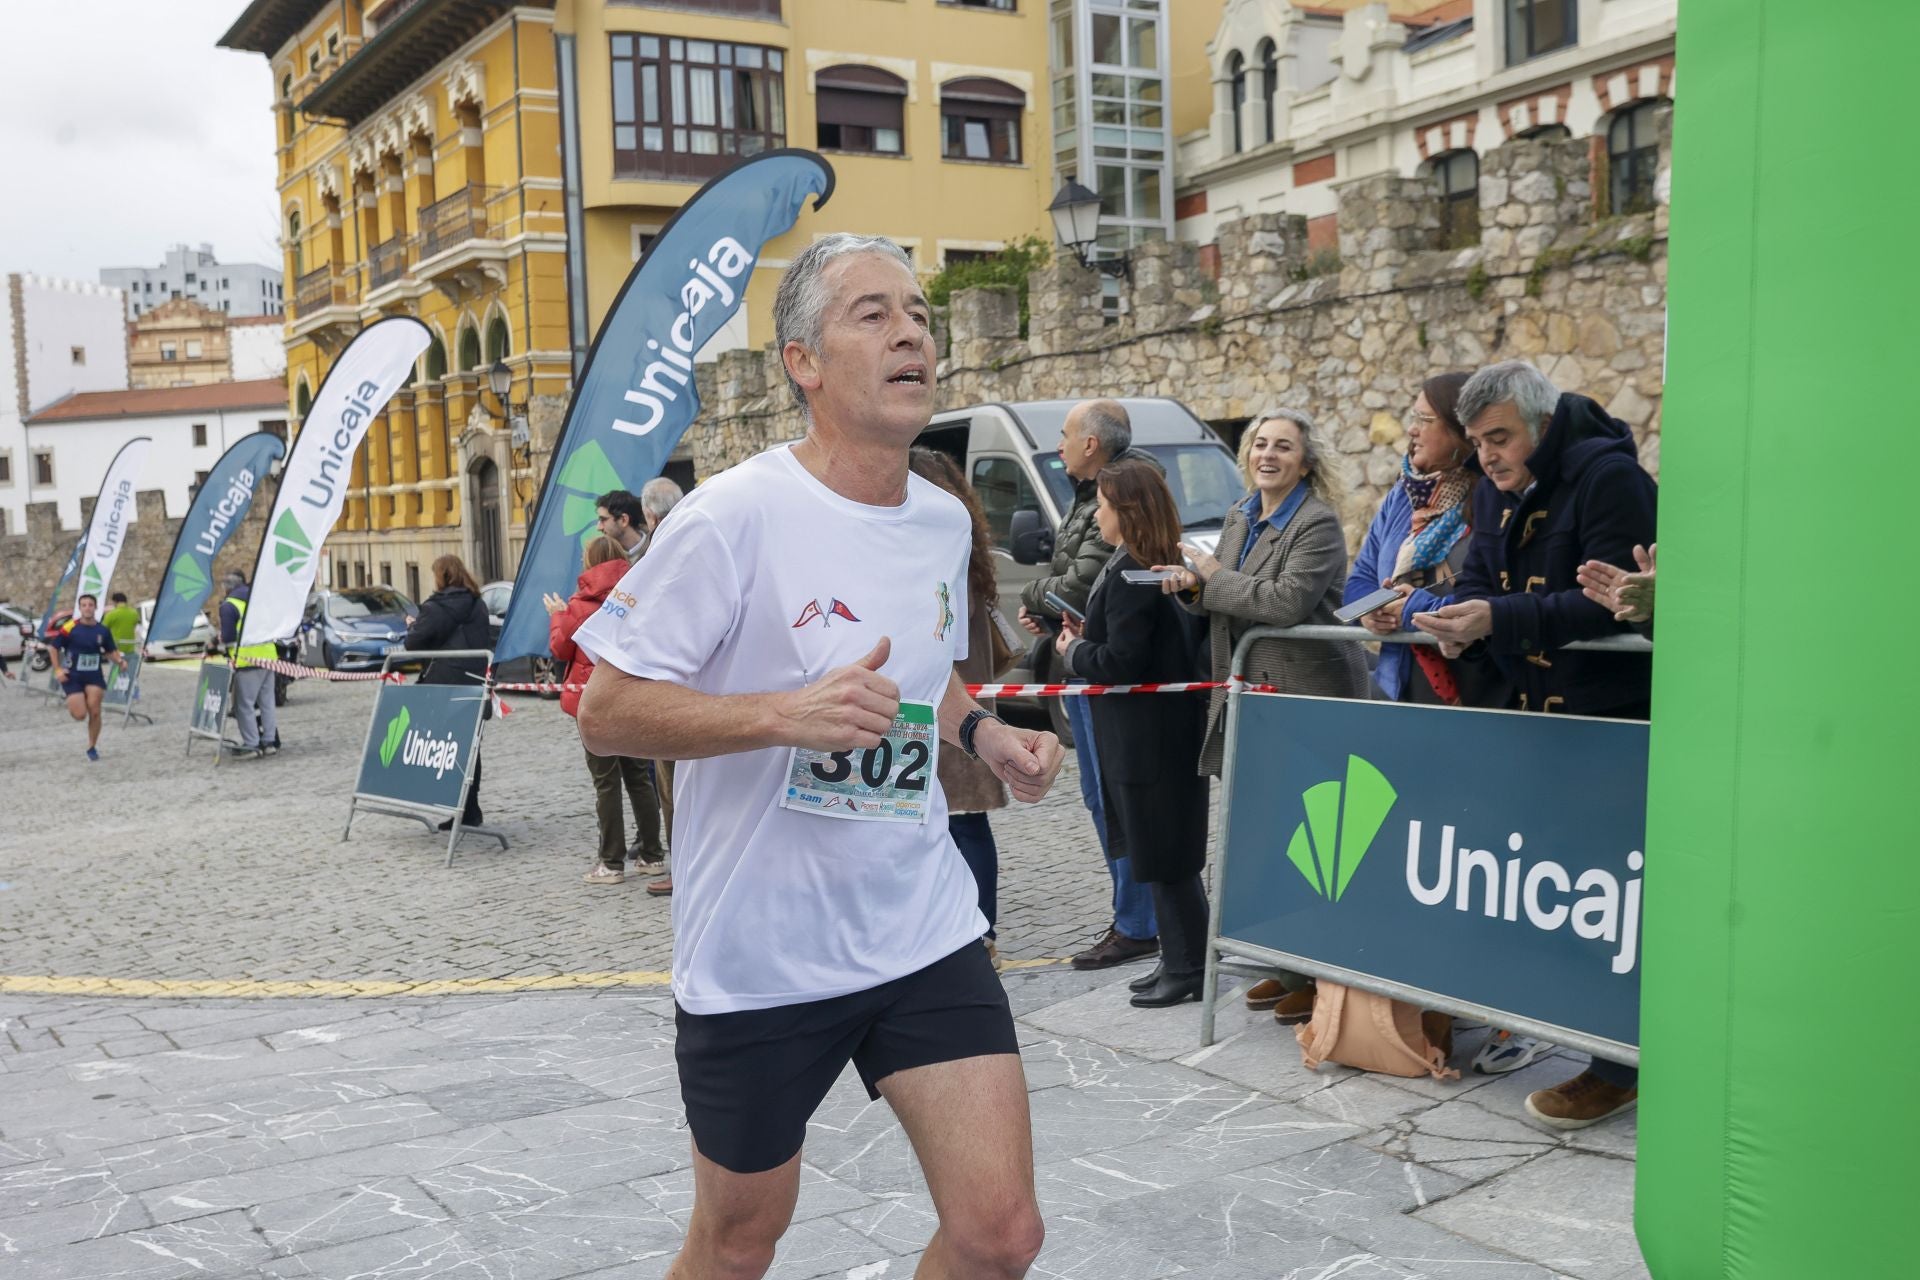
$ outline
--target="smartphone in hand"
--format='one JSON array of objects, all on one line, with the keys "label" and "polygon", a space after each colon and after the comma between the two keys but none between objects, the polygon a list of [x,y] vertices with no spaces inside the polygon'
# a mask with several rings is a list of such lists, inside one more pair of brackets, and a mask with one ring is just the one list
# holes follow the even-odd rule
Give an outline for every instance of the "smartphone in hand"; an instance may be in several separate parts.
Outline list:
[{"label": "smartphone in hand", "polygon": [[1151,585],[1160,583],[1177,577],[1180,571],[1172,569],[1130,569],[1122,571],[1122,578],[1126,583]]},{"label": "smartphone in hand", "polygon": [[1045,603],[1056,610],[1064,617],[1070,618],[1077,624],[1084,624],[1084,614],[1053,592],[1047,592],[1044,597]]},{"label": "smartphone in hand", "polygon": [[1401,593],[1393,588],[1383,588],[1335,611],[1334,616],[1341,624],[1352,624],[1365,615],[1402,598]]}]

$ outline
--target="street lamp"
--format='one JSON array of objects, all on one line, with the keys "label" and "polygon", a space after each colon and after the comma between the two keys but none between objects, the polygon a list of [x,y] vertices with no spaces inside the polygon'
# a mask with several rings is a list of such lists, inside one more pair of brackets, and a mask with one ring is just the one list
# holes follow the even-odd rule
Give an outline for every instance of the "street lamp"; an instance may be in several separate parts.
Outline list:
[{"label": "street lamp", "polygon": [[1081,266],[1113,277],[1130,277],[1130,265],[1125,255],[1115,258],[1092,258],[1092,252],[1098,240],[1101,201],[1097,194],[1070,178],[1064,184],[1048,208],[1060,243],[1071,250]]},{"label": "street lamp", "polygon": [[504,360],[497,359],[487,372],[488,387],[499,407],[498,416],[505,419],[510,429],[512,447],[525,450],[530,440],[530,431],[524,414],[527,404],[510,401],[512,374]]}]

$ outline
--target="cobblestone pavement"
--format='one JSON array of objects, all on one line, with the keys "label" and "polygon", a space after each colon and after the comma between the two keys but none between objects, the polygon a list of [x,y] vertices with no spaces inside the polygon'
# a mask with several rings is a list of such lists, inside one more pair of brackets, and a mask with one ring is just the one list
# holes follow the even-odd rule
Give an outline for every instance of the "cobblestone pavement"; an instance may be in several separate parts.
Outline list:
[{"label": "cobblestone pavement", "polygon": [[[674,1076],[669,1002],[657,994],[606,992],[392,1000],[178,1001],[0,997],[0,1273],[29,1280],[446,1277],[462,1280],[661,1277],[678,1243],[690,1206],[689,1149]],[[1228,1010],[1223,1044],[1196,1053],[1198,1008],[1133,1011],[1121,976],[1051,969],[1008,974],[1031,1094],[1038,1184],[1049,1237],[1033,1275],[1054,1280],[1546,1280],[1644,1277],[1630,1228],[1632,1120],[1557,1139],[1519,1119],[1524,1093],[1570,1070],[1558,1057],[1509,1077],[1439,1084],[1302,1068],[1290,1037],[1266,1016]],[[810,1125],[800,1206],[770,1274],[777,1279],[906,1280],[933,1226],[931,1204],[898,1124],[847,1075]]]},{"label": "cobblestone pavement", "polygon": [[[671,955],[668,901],[648,897],[637,877],[612,889],[582,885],[595,846],[592,795],[574,725],[555,702],[508,694],[511,715],[486,727],[482,798],[487,820],[513,842],[504,854],[486,839],[463,840],[452,870],[443,869],[445,843],[416,822],[373,814],[355,818],[351,841],[340,841],[374,693],[371,683],[301,682],[279,716],[285,751],[267,759],[211,764],[211,744],[200,740],[187,755],[185,721],[195,679],[191,665],[148,673],[141,704],[157,723],[105,730],[98,766],[84,761],[85,731],[38,696],[0,687],[0,807],[0,975],[55,975],[174,979],[421,981],[667,970]],[[1002,811],[993,818],[1002,858],[1000,939],[1011,959],[1059,958],[1083,947],[1109,923],[1108,882],[1070,763],[1047,802]]]},{"label": "cobblestone pavement", "polygon": [[[300,685],[282,716],[286,752],[212,770],[206,743],[183,755],[190,671],[151,674],[144,704],[159,723],[106,732],[101,765],[84,763],[84,733],[38,700],[0,688],[0,1275],[28,1280],[202,1277],[445,1277],[469,1280],[660,1276],[677,1245],[689,1206],[688,1148],[673,1070],[671,1004],[655,983],[671,958],[666,906],[633,883],[601,891],[579,884],[591,840],[590,794],[571,724],[554,705],[523,697],[488,728],[486,811],[514,843],[506,854],[476,841],[443,870],[444,845],[409,822],[369,815],[340,843],[370,687]],[[1562,1054],[1508,1077],[1435,1083],[1303,1068],[1291,1035],[1228,997],[1218,1045],[1198,1049],[1198,1008],[1134,1011],[1120,976],[1038,963],[1071,952],[1108,921],[1107,884],[1070,771],[1047,804],[1000,815],[1004,952],[1038,966],[1007,972],[1026,1061],[1048,1246],[1033,1274],[1053,1280],[1533,1280],[1625,1280],[1646,1275],[1631,1234],[1632,1116],[1567,1138],[1526,1124],[1521,1099],[1578,1069]],[[813,1123],[801,1206],[772,1276],[901,1280],[932,1228],[931,1206],[898,1126],[848,1076]],[[167,983],[249,980],[292,991],[383,981],[414,993],[395,998],[129,999],[90,994],[82,977]],[[440,996],[428,990],[600,974],[635,984],[597,991]],[[1466,1031],[1455,1054],[1465,1064],[1484,1032]]]}]

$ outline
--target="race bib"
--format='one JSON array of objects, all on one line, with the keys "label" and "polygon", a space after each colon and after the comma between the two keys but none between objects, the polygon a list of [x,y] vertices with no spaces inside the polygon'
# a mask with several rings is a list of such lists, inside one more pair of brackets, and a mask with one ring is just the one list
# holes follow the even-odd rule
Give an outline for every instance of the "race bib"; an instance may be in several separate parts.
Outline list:
[{"label": "race bib", "polygon": [[100,655],[96,653],[76,654],[73,669],[82,672],[93,672],[100,669]]},{"label": "race bib", "polygon": [[928,814],[939,745],[935,711],[931,704],[903,702],[883,741],[875,748],[831,753],[794,747],[781,803],[785,808],[846,819],[924,824]]}]

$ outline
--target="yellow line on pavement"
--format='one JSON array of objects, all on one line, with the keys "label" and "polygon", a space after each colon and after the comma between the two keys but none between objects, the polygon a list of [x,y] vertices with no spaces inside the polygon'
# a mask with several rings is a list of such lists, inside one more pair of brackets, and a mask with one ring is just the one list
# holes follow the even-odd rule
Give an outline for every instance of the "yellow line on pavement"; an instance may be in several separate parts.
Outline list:
[{"label": "yellow line on pavement", "polygon": [[[369,980],[142,979],[86,976],[0,975],[0,995],[125,997],[134,998],[208,998],[377,997],[506,994],[522,992],[619,988],[665,988],[672,977],[667,971],[628,971],[489,978],[457,978],[410,980]],[[1061,959],[1043,958],[1002,962],[1003,971],[1022,970],[1061,964]]]}]

